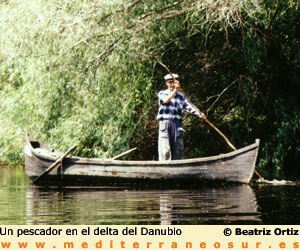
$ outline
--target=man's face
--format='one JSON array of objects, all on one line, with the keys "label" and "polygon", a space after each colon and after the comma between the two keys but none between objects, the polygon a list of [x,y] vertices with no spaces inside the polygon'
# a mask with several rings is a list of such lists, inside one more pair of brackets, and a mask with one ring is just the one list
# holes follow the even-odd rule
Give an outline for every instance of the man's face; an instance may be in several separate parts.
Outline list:
[{"label": "man's face", "polygon": [[166,81],[166,83],[168,87],[169,90],[172,91],[175,89],[175,84],[179,81],[175,80],[175,82],[173,79],[171,80]]}]

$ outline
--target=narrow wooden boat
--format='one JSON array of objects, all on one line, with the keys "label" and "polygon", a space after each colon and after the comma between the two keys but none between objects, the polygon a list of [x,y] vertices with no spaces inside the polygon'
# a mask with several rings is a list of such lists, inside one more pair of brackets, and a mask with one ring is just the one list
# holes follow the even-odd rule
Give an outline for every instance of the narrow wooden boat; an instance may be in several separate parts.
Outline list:
[{"label": "narrow wooden boat", "polygon": [[[208,157],[169,161],[140,161],[110,160],[91,158],[83,158],[75,156],[66,157],[61,164],[54,168],[46,175],[40,178],[35,184],[42,185],[49,184],[70,185],[102,185],[122,183],[144,183],[142,182],[161,183],[171,182],[176,183],[200,183],[205,180],[212,181],[232,182],[249,183],[254,173],[260,140],[258,138],[255,143],[232,152]],[[60,157],[63,153],[56,150],[27,135],[25,145],[25,170],[30,179],[33,180],[39,176]]]}]

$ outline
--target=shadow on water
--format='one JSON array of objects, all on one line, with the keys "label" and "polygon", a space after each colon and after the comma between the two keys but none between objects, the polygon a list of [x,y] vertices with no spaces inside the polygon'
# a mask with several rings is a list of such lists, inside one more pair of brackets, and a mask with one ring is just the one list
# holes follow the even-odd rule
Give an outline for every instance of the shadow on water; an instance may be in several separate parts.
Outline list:
[{"label": "shadow on water", "polygon": [[162,224],[166,225],[179,224],[260,224],[260,215],[257,211],[257,206],[255,194],[249,185],[240,185],[216,187],[202,187],[198,189],[178,189],[174,190],[162,189],[130,189],[105,187],[91,188],[81,188],[75,187],[59,189],[55,188],[45,188],[30,185],[27,189],[26,194],[26,224],[136,224]]}]

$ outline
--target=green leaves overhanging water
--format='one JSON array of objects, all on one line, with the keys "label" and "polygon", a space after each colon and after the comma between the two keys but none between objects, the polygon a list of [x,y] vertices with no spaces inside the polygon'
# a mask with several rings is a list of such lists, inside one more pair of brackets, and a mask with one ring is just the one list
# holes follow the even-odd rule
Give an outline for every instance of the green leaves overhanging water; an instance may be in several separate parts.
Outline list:
[{"label": "green leaves overhanging water", "polygon": [[[0,1],[0,139],[0,160],[11,163],[23,161],[24,133],[29,132],[35,137],[61,150],[65,150],[75,143],[79,145],[76,153],[82,156],[108,158],[137,145],[139,150],[130,157],[137,159],[156,159],[157,124],[155,120],[157,105],[156,93],[165,85],[162,80],[166,70],[157,62],[157,58],[181,76],[182,85],[195,104],[210,117],[232,141],[237,148],[254,142],[257,137],[262,139],[259,167],[273,175],[282,174],[282,170],[290,171],[287,165],[295,164],[295,169],[300,168],[296,163],[299,158],[299,103],[297,99],[299,75],[299,2],[285,0],[281,2],[248,0],[238,1],[195,1],[120,1],[39,1]],[[187,157],[203,156],[215,154],[230,150],[219,137],[204,124],[188,115],[185,119]]]}]

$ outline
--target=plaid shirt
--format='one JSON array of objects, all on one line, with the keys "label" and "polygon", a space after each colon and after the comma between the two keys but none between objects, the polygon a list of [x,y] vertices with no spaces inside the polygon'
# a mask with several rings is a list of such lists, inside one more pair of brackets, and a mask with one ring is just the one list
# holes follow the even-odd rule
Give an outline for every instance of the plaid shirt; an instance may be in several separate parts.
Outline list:
[{"label": "plaid shirt", "polygon": [[170,93],[169,89],[166,90],[163,90],[158,93],[158,100],[159,104],[157,118],[158,120],[169,119],[175,119],[182,120],[183,114],[183,110],[187,110],[186,111],[195,115],[200,116],[200,115],[192,106],[186,99],[182,93],[178,92],[176,94],[167,105],[163,100],[170,94]]}]

